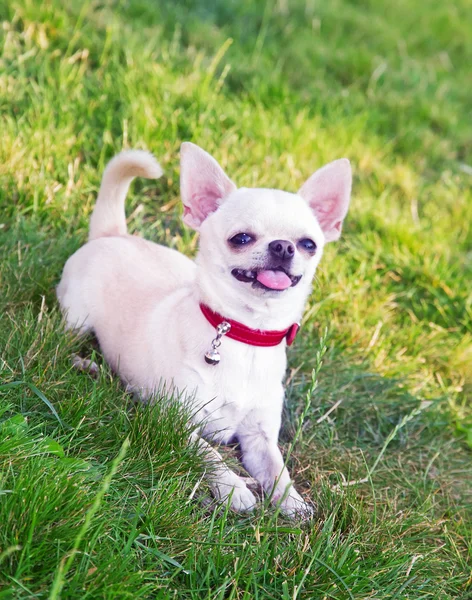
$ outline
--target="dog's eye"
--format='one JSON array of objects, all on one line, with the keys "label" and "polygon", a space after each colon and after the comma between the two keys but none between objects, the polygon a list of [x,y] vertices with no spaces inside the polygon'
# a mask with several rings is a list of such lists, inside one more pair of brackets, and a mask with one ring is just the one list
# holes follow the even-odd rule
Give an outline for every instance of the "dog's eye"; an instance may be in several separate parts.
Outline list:
[{"label": "dog's eye", "polygon": [[250,235],[246,233],[238,233],[229,240],[230,243],[234,245],[244,245],[248,244],[253,241],[254,241],[254,238]]},{"label": "dog's eye", "polygon": [[307,239],[303,239],[298,242],[298,245],[305,250],[311,253],[315,252],[317,247],[316,244],[313,240],[306,238]]}]

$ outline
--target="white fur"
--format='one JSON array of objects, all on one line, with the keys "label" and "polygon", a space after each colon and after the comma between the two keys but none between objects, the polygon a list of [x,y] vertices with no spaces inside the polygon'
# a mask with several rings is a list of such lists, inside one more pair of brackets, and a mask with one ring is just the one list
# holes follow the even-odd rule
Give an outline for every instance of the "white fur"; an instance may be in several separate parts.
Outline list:
[{"label": "white fur", "polygon": [[99,194],[90,222],[89,241],[107,235],[126,235],[125,199],[130,183],[136,176],[153,179],[161,177],[163,173],[159,164],[151,154],[144,151],[134,150],[123,152],[113,158],[108,164],[103,176]]},{"label": "white fur", "polygon": [[[244,466],[286,514],[310,513],[309,506],[294,489],[277,444],[284,394],[282,382],[286,367],[285,342],[275,347],[254,347],[224,337],[221,347],[221,364],[210,366],[203,359],[216,332],[200,311],[199,303],[203,302],[215,311],[250,327],[268,330],[285,328],[300,319],[316,267],[322,255],[324,236],[312,206],[300,196],[276,190],[258,189],[237,189],[215,160],[194,144],[184,144],[182,155],[182,191],[187,223],[200,230],[200,248],[196,262],[175,251],[127,234],[124,216],[124,197],[133,176],[158,177],[161,172],[158,163],[147,153],[127,152],[116,156],[107,167],[91,222],[90,240],[67,261],[57,295],[69,327],[95,333],[107,361],[130,387],[146,398],[163,383],[194,399],[196,421],[203,437],[223,443],[239,439]],[[297,285],[281,292],[254,288],[251,283],[238,281],[231,273],[233,268],[256,269],[266,264],[268,243],[279,239],[296,241],[307,237],[316,242],[318,250],[313,257],[297,249],[289,272],[303,276]],[[214,496],[223,500],[231,496],[231,506],[237,510],[249,510],[255,505],[255,498],[242,479],[226,467],[217,452],[199,437],[199,443],[209,459],[218,463],[209,479]],[[248,247],[235,249],[227,240],[239,232],[250,232],[257,240]]]}]

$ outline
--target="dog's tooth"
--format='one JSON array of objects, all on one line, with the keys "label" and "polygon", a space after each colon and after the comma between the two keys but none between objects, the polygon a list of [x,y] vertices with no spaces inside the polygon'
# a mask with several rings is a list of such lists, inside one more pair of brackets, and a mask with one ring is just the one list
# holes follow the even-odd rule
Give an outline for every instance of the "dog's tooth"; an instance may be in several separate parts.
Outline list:
[{"label": "dog's tooth", "polygon": [[254,271],[246,270],[244,273],[245,276],[249,278],[254,278],[255,276]]}]

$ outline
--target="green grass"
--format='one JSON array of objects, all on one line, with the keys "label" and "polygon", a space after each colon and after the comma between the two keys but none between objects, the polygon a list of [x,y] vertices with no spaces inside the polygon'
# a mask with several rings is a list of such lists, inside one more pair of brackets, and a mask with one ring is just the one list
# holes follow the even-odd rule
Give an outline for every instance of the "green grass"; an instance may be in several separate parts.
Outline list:
[{"label": "green grass", "polygon": [[[472,60],[470,5],[467,0],[450,3],[394,1],[183,0],[62,3],[58,1],[0,0],[0,287],[0,598],[349,599],[472,599],[472,407],[472,236],[470,67]],[[290,351],[286,411],[281,439],[286,453],[296,438],[289,464],[299,487],[318,503],[317,519],[305,525],[286,520],[264,505],[252,516],[238,516],[208,504],[201,459],[188,443],[186,411],[163,397],[153,406],[134,406],[90,340],[81,341],[64,334],[54,293],[65,259],[86,240],[88,221],[105,163],[123,147],[148,148],[159,158],[167,174],[158,182],[136,181],[128,202],[130,230],[194,255],[197,237],[181,224],[178,191],[178,149],[183,140],[192,140],[215,155],[239,185],[277,187],[293,191],[321,164],[344,155],[351,159],[355,176],[352,205],[341,242],[326,249],[300,335]],[[99,380],[71,369],[70,356],[79,351],[101,363]],[[326,350],[316,389],[309,393],[320,339],[327,327]]]}]

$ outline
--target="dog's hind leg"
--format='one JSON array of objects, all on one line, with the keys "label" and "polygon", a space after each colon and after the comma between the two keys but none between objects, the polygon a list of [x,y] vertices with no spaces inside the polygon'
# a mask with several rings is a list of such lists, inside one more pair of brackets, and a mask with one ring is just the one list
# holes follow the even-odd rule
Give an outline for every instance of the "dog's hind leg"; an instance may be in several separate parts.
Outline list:
[{"label": "dog's hind leg", "polygon": [[62,314],[63,313],[67,329],[76,330],[78,333],[83,334],[94,330],[90,321],[89,311],[84,290],[80,280],[75,279],[72,275],[74,268],[74,263],[78,260],[74,254],[68,261],[65,266],[61,280],[56,289],[56,293],[60,306]]},{"label": "dog's hind leg", "polygon": [[78,355],[74,354],[72,357],[72,364],[75,369],[89,373],[93,377],[98,377],[99,373],[99,366],[95,362],[88,359],[83,358]]}]

